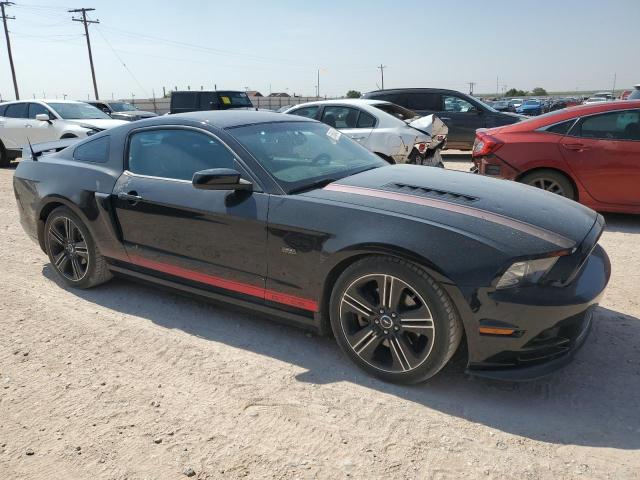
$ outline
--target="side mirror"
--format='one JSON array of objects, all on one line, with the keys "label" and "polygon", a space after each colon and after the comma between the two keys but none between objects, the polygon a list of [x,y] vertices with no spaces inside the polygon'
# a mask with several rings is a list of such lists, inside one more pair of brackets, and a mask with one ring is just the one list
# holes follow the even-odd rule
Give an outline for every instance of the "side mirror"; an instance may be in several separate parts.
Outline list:
[{"label": "side mirror", "polygon": [[48,122],[50,122],[50,118],[48,114],[40,113],[42,114],[36,114],[36,115],[35,119],[39,121]]},{"label": "side mirror", "polygon": [[196,172],[193,176],[192,181],[194,188],[208,190],[239,190],[252,191],[253,187],[251,182],[242,179],[240,173],[234,169],[220,168],[215,169],[209,169]]}]

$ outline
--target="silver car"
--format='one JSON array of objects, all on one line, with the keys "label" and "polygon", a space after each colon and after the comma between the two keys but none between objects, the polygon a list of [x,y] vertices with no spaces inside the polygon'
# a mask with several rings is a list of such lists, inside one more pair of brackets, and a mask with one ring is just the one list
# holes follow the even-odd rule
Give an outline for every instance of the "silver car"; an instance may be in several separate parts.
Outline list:
[{"label": "silver car", "polygon": [[294,106],[283,113],[302,116],[319,120],[335,128],[391,163],[407,163],[443,167],[441,149],[445,147],[448,130],[445,124],[433,114],[422,117],[413,111],[387,101],[367,99],[343,99],[312,102]]}]

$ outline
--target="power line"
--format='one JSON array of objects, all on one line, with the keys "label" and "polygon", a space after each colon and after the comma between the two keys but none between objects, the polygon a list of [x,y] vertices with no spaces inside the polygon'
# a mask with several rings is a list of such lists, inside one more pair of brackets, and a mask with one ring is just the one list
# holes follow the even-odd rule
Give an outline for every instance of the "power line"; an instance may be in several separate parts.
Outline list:
[{"label": "power line", "polygon": [[91,48],[90,38],[88,28],[88,24],[92,23],[94,24],[98,24],[100,20],[88,20],[86,14],[89,11],[94,11],[94,8],[82,8],[78,9],[72,9],[67,11],[70,13],[82,13],[82,18],[72,18],[73,21],[83,22],[84,26],[87,43],[90,64],[92,76],[95,98],[97,100],[99,100],[99,96],[98,92],[95,72]]},{"label": "power line", "polygon": [[388,68],[380,63],[380,66],[376,67],[377,68],[380,70],[381,76],[381,89],[384,90],[384,68]]},{"label": "power line", "polygon": [[4,28],[7,46],[8,54],[12,75],[13,81],[16,100],[19,100],[19,94],[14,64],[12,54],[9,34],[7,24],[7,19],[15,19],[15,17],[7,17],[5,11],[5,7],[9,6],[14,5],[13,2],[5,1],[0,1],[0,10],[2,17]]}]

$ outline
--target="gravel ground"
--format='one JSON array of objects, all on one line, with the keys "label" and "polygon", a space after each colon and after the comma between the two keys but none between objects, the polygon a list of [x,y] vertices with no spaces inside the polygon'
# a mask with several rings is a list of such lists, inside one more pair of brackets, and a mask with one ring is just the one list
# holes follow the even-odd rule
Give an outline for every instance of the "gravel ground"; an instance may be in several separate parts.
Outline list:
[{"label": "gravel ground", "polygon": [[[571,365],[547,379],[526,384],[494,383],[466,377],[460,357],[427,384],[409,387],[386,384],[365,375],[350,364],[330,338],[319,338],[257,316],[120,279],[88,292],[66,289],[56,280],[45,255],[24,234],[18,222],[11,182],[13,170],[0,170],[0,267],[3,293],[0,298],[0,479],[181,479],[289,478],[542,479],[640,479],[640,288],[639,217],[610,215],[602,243],[613,260],[613,275],[589,339]],[[470,164],[458,161],[448,164],[464,171]]]}]

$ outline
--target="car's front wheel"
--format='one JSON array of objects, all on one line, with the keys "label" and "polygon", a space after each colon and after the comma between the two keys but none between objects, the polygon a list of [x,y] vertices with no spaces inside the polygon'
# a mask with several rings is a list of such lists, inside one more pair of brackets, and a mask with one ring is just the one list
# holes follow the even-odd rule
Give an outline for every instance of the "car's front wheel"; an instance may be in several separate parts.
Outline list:
[{"label": "car's front wheel", "polygon": [[47,218],[44,229],[46,250],[52,266],[57,275],[68,285],[78,288],[90,288],[109,280],[112,276],[103,257],[100,253],[88,229],[79,217],[66,207],[57,207]]},{"label": "car's front wheel", "polygon": [[371,256],[358,261],[348,267],[335,283],[330,302],[330,319],[333,332],[340,347],[355,363],[366,371],[385,380],[400,383],[415,383],[426,380],[441,370],[455,352],[462,336],[462,324],[449,296],[426,271],[417,265],[397,258],[382,256]]}]

